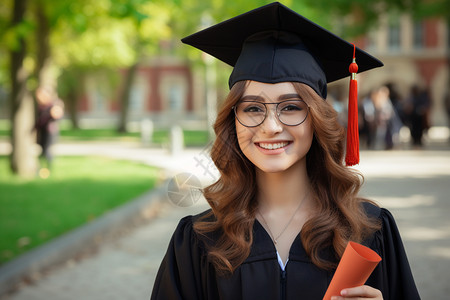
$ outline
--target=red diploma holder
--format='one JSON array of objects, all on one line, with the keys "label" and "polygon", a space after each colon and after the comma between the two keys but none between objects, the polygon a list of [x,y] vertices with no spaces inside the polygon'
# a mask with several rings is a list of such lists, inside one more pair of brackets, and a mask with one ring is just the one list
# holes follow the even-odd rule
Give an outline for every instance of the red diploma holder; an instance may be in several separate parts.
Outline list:
[{"label": "red diploma holder", "polygon": [[323,299],[324,300],[330,300],[332,296],[339,296],[342,289],[355,287],[363,285],[367,280],[375,268],[382,259],[376,252],[369,248],[354,242],[349,242],[346,248],[334,275]]}]

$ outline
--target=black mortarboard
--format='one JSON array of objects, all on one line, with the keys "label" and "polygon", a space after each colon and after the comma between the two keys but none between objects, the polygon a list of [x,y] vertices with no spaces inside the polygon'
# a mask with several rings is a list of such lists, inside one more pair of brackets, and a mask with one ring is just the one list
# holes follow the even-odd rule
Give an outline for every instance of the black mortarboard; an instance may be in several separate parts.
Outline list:
[{"label": "black mortarboard", "polygon": [[[286,81],[295,81],[304,83],[310,86],[322,97],[326,99],[326,87],[327,83],[349,76],[349,65],[353,57],[354,46],[346,41],[300,15],[280,3],[276,2],[248,12],[186,37],[182,41],[203,51],[234,67],[229,80],[230,89],[237,81],[246,80],[253,80],[268,83],[274,83]],[[356,47],[356,56],[360,72],[383,66],[382,62]]]}]

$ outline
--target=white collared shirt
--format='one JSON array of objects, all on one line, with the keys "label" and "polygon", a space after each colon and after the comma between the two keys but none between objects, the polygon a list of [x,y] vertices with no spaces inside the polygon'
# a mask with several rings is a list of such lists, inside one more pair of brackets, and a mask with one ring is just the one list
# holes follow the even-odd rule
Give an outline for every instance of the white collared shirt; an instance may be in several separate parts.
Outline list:
[{"label": "white collared shirt", "polygon": [[289,257],[286,261],[286,263],[283,263],[283,262],[277,250],[277,254],[278,262],[283,272],[284,271],[285,271],[286,266],[289,260]]}]

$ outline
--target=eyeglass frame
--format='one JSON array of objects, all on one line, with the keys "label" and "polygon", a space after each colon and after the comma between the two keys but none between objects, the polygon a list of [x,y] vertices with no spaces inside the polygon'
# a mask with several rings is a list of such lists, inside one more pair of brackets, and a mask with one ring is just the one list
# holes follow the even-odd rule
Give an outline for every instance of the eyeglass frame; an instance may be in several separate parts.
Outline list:
[{"label": "eyeglass frame", "polygon": [[[268,109],[266,105],[276,105],[275,110],[275,114],[278,121],[282,124],[286,126],[298,126],[305,122],[309,114],[309,107],[307,103],[302,99],[289,100],[288,98],[288,100],[284,100],[279,102],[263,102],[251,100],[240,101],[235,105],[232,106],[232,109],[234,112],[235,117],[241,125],[242,125],[249,128],[253,128],[259,126],[264,123],[268,115]],[[265,115],[263,119],[259,124],[251,126],[243,124],[239,118],[238,118],[236,109],[239,103],[243,103],[241,102],[252,102],[256,103],[263,104],[265,108]],[[291,125],[287,124],[280,120],[280,118],[281,110],[279,114],[278,111],[278,105],[282,103],[289,102],[291,101],[296,101],[303,102],[306,106],[307,110],[305,118],[299,123],[297,124]]]}]

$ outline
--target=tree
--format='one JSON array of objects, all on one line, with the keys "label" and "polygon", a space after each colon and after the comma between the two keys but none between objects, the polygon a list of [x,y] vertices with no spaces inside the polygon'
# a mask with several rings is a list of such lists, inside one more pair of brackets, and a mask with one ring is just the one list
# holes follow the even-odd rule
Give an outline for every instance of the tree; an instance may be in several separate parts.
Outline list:
[{"label": "tree", "polygon": [[[4,20],[10,16],[1,12],[0,17],[0,35],[5,44],[1,45],[10,52],[9,70],[11,122],[11,137],[12,153],[10,159],[10,163],[13,173],[25,176],[33,176],[36,172],[36,156],[33,152],[34,138],[33,130],[34,110],[33,91],[38,87],[43,85],[56,88],[56,79],[61,69],[71,67],[72,61],[63,59],[70,56],[70,48],[63,47],[64,43],[58,40],[65,32],[78,33],[85,33],[97,20],[108,18],[108,9],[103,9],[110,0],[96,1],[94,5],[82,0],[75,2],[67,0],[63,0],[56,2],[48,0],[39,0],[31,2],[23,0],[6,2],[6,6],[10,8],[11,22],[7,28]],[[116,63],[123,61],[124,53],[113,52],[108,44],[103,51],[109,53],[107,61]],[[88,54],[88,59],[75,60],[75,66],[86,66],[91,67],[98,62],[91,60],[93,51]],[[97,9],[95,18],[88,18],[85,13],[93,8]],[[98,40],[90,40],[85,49],[91,50]],[[106,61],[101,61],[98,65],[104,66]],[[72,85],[72,92],[76,89]],[[81,39],[83,35],[78,35]],[[80,45],[76,45],[78,49]]]},{"label": "tree", "polygon": [[27,0],[16,0],[13,5],[11,25],[10,30],[16,32],[16,37],[10,51],[10,67],[11,89],[10,97],[11,117],[12,122],[11,129],[11,143],[13,150],[10,157],[10,164],[13,172],[26,177],[34,176],[36,169],[36,160],[32,152],[33,140],[32,130],[34,121],[34,108],[33,99],[27,87],[27,80],[29,76],[29,72],[24,64],[26,53],[26,46],[25,36],[29,31],[24,24]]},{"label": "tree", "polygon": [[[67,81],[76,74],[78,84],[82,84],[80,78],[84,78],[86,74],[94,70],[125,69],[117,98],[120,104],[118,131],[125,131],[126,127],[130,97],[134,76],[142,59],[150,55],[157,53],[160,39],[170,38],[171,30],[168,24],[171,15],[175,10],[170,1],[118,0],[101,0],[100,2],[71,4],[71,13],[70,18],[60,18],[58,21],[60,29],[54,32],[54,41],[60,42],[55,47],[57,61],[62,70],[59,82],[63,85],[61,92],[65,95],[69,105],[71,118],[75,124],[77,117],[76,91],[81,89],[74,90],[73,82]],[[94,18],[86,19],[85,13],[87,6]],[[72,38],[66,42],[68,36]]]},{"label": "tree", "polygon": [[134,34],[130,35],[129,42],[134,50],[134,60],[128,68],[123,77],[123,82],[119,96],[120,107],[119,120],[117,128],[118,132],[125,132],[128,115],[129,106],[133,82],[140,63],[145,57],[156,53],[161,40],[170,38],[171,30],[168,25],[171,13],[173,13],[175,9],[169,1],[153,1],[153,2],[138,0],[132,1],[116,1],[111,10],[111,16],[128,23],[131,27]]},{"label": "tree", "polygon": [[84,88],[84,73],[82,68],[75,66],[70,66],[62,69],[60,76],[58,78],[57,92],[60,97],[64,100],[66,111],[70,119],[73,129],[79,129],[78,110],[78,101]]}]

